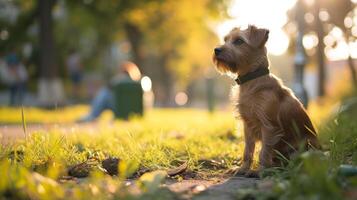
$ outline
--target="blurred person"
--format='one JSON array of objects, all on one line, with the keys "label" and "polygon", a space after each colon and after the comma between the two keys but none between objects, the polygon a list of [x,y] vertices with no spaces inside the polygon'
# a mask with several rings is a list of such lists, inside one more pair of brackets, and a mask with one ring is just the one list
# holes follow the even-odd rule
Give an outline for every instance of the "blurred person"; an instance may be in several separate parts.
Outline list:
[{"label": "blurred person", "polygon": [[113,86],[118,84],[122,82],[138,82],[141,78],[141,74],[137,65],[132,62],[126,61],[118,66],[116,73],[109,81],[106,85],[101,88],[94,98],[91,104],[91,111],[85,116],[79,119],[78,122],[88,122],[93,121],[98,118],[103,111],[108,109],[114,111],[114,95],[112,90]]},{"label": "blurred person", "polygon": [[16,53],[9,53],[5,58],[5,62],[0,62],[0,76],[3,83],[9,87],[10,95],[9,105],[14,106],[21,105],[25,94],[26,88],[26,83],[28,79],[28,73],[25,67],[20,61]]},{"label": "blurred person", "polygon": [[83,74],[81,59],[80,54],[74,50],[71,50],[66,62],[67,69],[70,77],[71,83],[71,93],[73,97],[78,97],[78,91],[80,91],[80,84],[82,80],[82,72]]}]

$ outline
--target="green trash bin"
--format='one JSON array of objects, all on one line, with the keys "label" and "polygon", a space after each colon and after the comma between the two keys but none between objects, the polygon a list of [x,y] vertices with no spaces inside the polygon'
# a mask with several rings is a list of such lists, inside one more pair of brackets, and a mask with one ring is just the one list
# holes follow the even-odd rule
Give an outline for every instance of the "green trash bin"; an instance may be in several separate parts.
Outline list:
[{"label": "green trash bin", "polygon": [[122,81],[118,83],[113,86],[114,96],[115,101],[114,108],[114,113],[116,118],[128,120],[130,116],[135,115],[143,116],[143,91],[140,82],[136,82],[131,80],[126,80],[128,81]]}]

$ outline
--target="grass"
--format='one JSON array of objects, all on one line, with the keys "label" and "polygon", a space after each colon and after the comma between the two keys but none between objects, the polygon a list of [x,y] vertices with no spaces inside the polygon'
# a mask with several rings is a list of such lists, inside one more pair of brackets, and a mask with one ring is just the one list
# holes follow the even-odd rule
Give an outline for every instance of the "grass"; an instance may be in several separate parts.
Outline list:
[{"label": "grass", "polygon": [[[52,123],[72,123],[81,116],[88,110],[88,106],[71,106],[73,107],[58,108],[54,110],[46,110],[33,107],[28,107],[24,108],[24,115],[26,118],[26,123],[32,124],[35,123],[45,124]],[[18,107],[0,107],[0,124],[17,124],[22,123],[22,109]],[[105,115],[108,116],[108,114]]]},{"label": "grass", "polygon": [[[2,152],[10,151],[10,149],[18,148],[31,158],[32,164],[36,164],[36,162],[43,162],[48,158],[60,160],[71,165],[77,162],[84,161],[86,154],[95,152],[103,156],[114,156],[126,160],[139,162],[139,164],[152,169],[170,168],[175,160],[180,161],[190,161],[190,166],[196,169],[200,167],[195,161],[202,159],[223,159],[226,167],[230,166],[233,161],[237,159],[237,154],[241,149],[240,141],[235,134],[236,129],[234,120],[229,113],[216,113],[212,115],[204,111],[194,110],[154,110],[147,113],[143,119],[138,118],[134,119],[129,122],[121,121],[116,121],[109,124],[101,120],[95,127],[90,127],[86,126],[77,128],[73,125],[67,125],[68,129],[61,129],[66,125],[56,128],[50,129],[46,135],[41,132],[36,132],[32,133],[28,140],[13,144],[11,148],[4,149]],[[41,111],[36,110],[38,117],[42,115]],[[27,123],[31,122],[31,117],[26,117]],[[72,151],[82,151],[82,153],[75,153]],[[42,114],[47,116],[47,111]],[[47,123],[51,120],[47,118]],[[59,150],[67,150],[62,152]]]},{"label": "grass", "polygon": [[[159,186],[161,182],[166,176],[166,170],[174,168],[186,162],[196,178],[209,178],[221,176],[225,170],[235,167],[239,163],[243,148],[241,123],[237,123],[230,112],[218,112],[211,114],[203,110],[187,109],[172,110],[168,109],[156,109],[148,111],[143,118],[133,118],[130,122],[120,121],[107,122],[111,117],[111,113],[106,113],[96,125],[76,125],[71,123],[86,112],[88,108],[84,106],[79,106],[48,111],[34,108],[12,108],[0,107],[0,123],[21,125],[20,132],[26,131],[27,138],[0,146],[0,199],[161,199],[172,199],[178,196]],[[306,152],[295,157],[285,168],[271,170],[272,175],[264,179],[274,182],[268,192],[258,188],[237,190],[237,198],[274,199],[354,199],[357,185],[356,177],[344,177],[339,174],[339,165],[344,164],[357,165],[357,124],[355,120],[357,109],[352,109],[337,116],[322,119],[321,113],[328,113],[333,106],[325,106],[323,110],[314,104],[310,109],[314,123],[320,127],[320,137],[326,152]],[[103,172],[102,161],[110,157],[119,158],[119,175],[112,177]],[[90,176],[85,179],[74,179],[67,176],[69,170],[81,163],[84,171],[88,169]],[[30,131],[31,124],[47,124],[49,128],[41,131]],[[145,171],[152,171],[129,183],[123,180]],[[184,177],[177,176],[175,178],[180,180]]]},{"label": "grass", "polygon": [[[75,107],[60,110],[48,111],[32,108],[25,108],[23,113],[27,124],[27,139],[19,140],[0,147],[0,172],[7,173],[8,178],[0,182],[0,196],[8,196],[17,195],[17,191],[21,191],[21,198],[63,198],[67,191],[71,191],[76,199],[87,199],[89,193],[95,198],[113,199],[117,197],[117,192],[104,197],[104,189],[99,187],[98,182],[102,179],[114,185],[115,191],[122,191],[124,187],[121,180],[140,170],[154,171],[174,168],[185,162],[188,162],[189,170],[195,172],[195,176],[202,178],[218,175],[237,164],[239,154],[242,150],[242,143],[240,137],[236,134],[237,130],[236,123],[229,112],[219,112],[212,114],[205,111],[184,109],[179,110],[161,109],[148,111],[143,118],[134,118],[130,122],[116,121],[109,123],[110,113],[106,113],[104,117],[95,126],[80,126],[69,123],[87,111],[84,107]],[[93,162],[89,183],[75,185],[67,184],[52,184],[53,180],[61,180],[71,166],[88,161]],[[125,177],[111,178],[104,175],[99,166],[101,161],[109,157],[120,158],[123,165],[120,174],[127,174]],[[9,116],[2,119],[5,123],[21,124],[22,119],[21,108],[1,108],[0,116]],[[41,123],[41,119],[45,119],[43,123],[48,123],[52,124],[48,130],[31,132],[29,130],[30,123]],[[153,174],[150,183],[138,180],[137,185],[150,188],[158,181],[153,177],[162,176]],[[34,179],[38,174],[51,179],[44,183]],[[93,192],[89,185],[94,185],[97,189]],[[130,194],[122,196],[124,198],[132,198]],[[52,190],[61,191],[52,195]],[[56,122],[60,125],[52,125]],[[76,191],[79,196],[75,196]],[[142,194],[146,195],[151,192]]]}]

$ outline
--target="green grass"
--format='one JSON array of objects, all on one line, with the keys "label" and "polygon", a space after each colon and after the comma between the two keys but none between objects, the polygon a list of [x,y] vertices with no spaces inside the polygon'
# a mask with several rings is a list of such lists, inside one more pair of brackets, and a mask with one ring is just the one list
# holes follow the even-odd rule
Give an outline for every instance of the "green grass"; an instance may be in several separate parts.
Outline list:
[{"label": "green grass", "polygon": [[[187,109],[156,109],[148,111],[143,118],[133,118],[130,122],[122,121],[107,122],[111,117],[111,113],[107,113],[93,126],[71,124],[88,110],[86,106],[79,106],[49,111],[33,108],[24,108],[22,117],[22,108],[0,108],[0,122],[4,124],[18,124],[21,136],[26,129],[26,138],[0,146],[0,199],[159,199],[171,199],[177,197],[166,189],[160,187],[160,182],[166,177],[165,170],[179,166],[184,162],[188,162],[189,171],[193,171],[197,178],[210,178],[220,176],[228,169],[237,166],[244,146],[241,138],[242,126],[235,120],[230,112],[218,112],[211,114],[203,110]],[[342,164],[348,164],[357,165],[357,125],[356,121],[357,109],[352,109],[340,115],[331,117],[325,122],[319,122],[320,138],[324,147],[324,152],[308,152],[300,154],[282,169],[270,170],[273,175],[264,179],[274,182],[268,192],[256,187],[248,190],[237,190],[237,199],[243,199],[251,197],[258,199],[351,199],[351,191],[356,191],[357,182],[356,177],[347,178],[338,174],[338,167]],[[90,176],[85,179],[73,179],[65,181],[68,171],[71,167],[81,163],[87,163],[90,170]],[[122,159],[119,163],[119,175],[112,177],[104,173],[100,162],[109,157],[116,157]],[[154,172],[146,174],[139,179],[135,179],[133,185],[140,189],[134,189],[126,184],[123,180],[142,170]],[[47,124],[48,130],[31,132],[29,127],[33,124]],[[314,121],[318,122],[320,118],[311,113]],[[182,177],[177,176],[178,181]]]},{"label": "green grass", "polygon": [[[69,112],[69,108],[63,110],[47,111],[31,108],[25,108],[24,111],[27,127],[32,123],[39,123],[41,118],[46,118],[45,123],[56,123],[56,121],[67,124],[51,126],[50,130],[35,132],[26,131],[29,137],[0,147],[0,160],[1,158],[0,172],[8,174],[8,179],[0,183],[0,195],[13,195],[18,193],[8,191],[21,191],[22,197],[29,197],[42,198],[41,190],[45,195],[50,195],[52,190],[63,191],[53,194],[52,198],[62,198],[66,190],[84,191],[77,199],[86,199],[87,190],[90,184],[70,185],[66,184],[46,185],[44,190],[32,187],[39,187],[36,181],[31,178],[35,172],[56,180],[67,174],[67,170],[72,166],[90,160],[95,166],[93,171],[102,179],[104,175],[97,166],[100,161],[109,157],[118,157],[129,166],[135,166],[128,172],[124,166],[122,173],[128,175],[138,169],[145,169],[149,171],[172,169],[187,161],[190,169],[195,172],[198,177],[202,178],[220,175],[223,171],[236,165],[243,147],[241,138],[235,133],[241,133],[241,129],[237,130],[236,123],[230,112],[219,112],[212,114],[202,110],[195,110],[183,109],[177,110],[161,109],[148,111],[143,118],[134,118],[130,122],[120,121],[109,122],[102,119],[94,126],[81,126],[69,124],[69,120],[81,115],[85,109],[81,108],[73,108],[73,113]],[[7,123],[17,123],[21,126],[21,109],[7,108],[2,108],[1,112],[8,115],[14,115],[7,118]],[[107,177],[103,180],[115,183],[117,189],[122,191],[120,179]],[[207,166],[207,160],[213,160],[218,162],[213,171],[212,166]],[[102,198],[111,199],[117,197],[113,194],[103,198],[103,192],[96,192]],[[95,182],[100,182],[100,179],[90,178]],[[146,185],[139,182],[138,185]],[[88,192],[93,195],[92,191]]]}]

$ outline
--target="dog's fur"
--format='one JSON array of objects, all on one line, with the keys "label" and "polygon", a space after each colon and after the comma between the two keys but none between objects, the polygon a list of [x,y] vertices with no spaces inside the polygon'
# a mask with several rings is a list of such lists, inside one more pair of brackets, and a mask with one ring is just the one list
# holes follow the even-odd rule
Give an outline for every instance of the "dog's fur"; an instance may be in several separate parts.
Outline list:
[{"label": "dog's fur", "polygon": [[[253,172],[250,169],[252,162],[256,142],[261,141],[262,146],[259,158],[259,170],[265,168],[273,166],[280,165],[278,153],[287,158],[300,148],[308,149],[310,147],[319,148],[315,130],[303,106],[294,95],[291,90],[283,85],[280,79],[270,73],[269,75],[264,75],[240,85],[239,90],[232,90],[233,93],[239,93],[238,98],[237,107],[244,124],[244,128],[245,146],[242,165],[237,173],[248,175]],[[268,39],[269,31],[265,29],[261,29],[250,25],[247,29],[243,30],[235,28],[224,38],[225,43],[215,49],[213,60],[218,70],[223,73],[227,72],[237,75],[243,75],[253,71],[261,67],[269,68],[269,64],[265,44]]]}]

